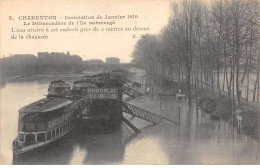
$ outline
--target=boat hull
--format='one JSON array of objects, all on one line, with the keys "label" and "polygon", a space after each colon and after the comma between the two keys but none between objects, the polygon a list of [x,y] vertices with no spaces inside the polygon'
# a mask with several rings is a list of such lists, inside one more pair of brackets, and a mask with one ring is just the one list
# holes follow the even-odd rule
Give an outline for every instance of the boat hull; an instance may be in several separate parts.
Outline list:
[{"label": "boat hull", "polygon": [[76,128],[77,132],[83,133],[98,134],[109,133],[113,132],[120,127],[122,121],[117,118],[102,117],[88,116],[83,116],[85,117],[77,118],[76,121]]},{"label": "boat hull", "polygon": [[66,131],[65,131],[58,136],[57,136],[54,138],[48,141],[40,142],[42,143],[37,143],[29,145],[23,146],[19,148],[17,147],[19,146],[15,145],[17,143],[18,139],[18,138],[15,139],[13,143],[13,157],[16,158],[14,157],[19,157],[23,155],[32,151],[34,151],[41,148],[48,146],[48,145],[58,141],[59,140],[60,140],[65,136],[70,133],[73,129],[74,128],[71,128]]}]

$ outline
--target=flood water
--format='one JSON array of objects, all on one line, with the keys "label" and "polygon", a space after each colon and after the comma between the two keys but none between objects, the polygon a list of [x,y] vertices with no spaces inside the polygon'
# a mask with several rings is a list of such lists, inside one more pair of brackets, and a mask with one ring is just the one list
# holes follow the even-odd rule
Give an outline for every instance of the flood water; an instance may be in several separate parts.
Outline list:
[{"label": "flood water", "polygon": [[[181,121],[181,126],[172,124],[160,125],[153,125],[140,119],[125,115],[134,125],[142,131],[140,134],[136,134],[126,125],[122,124],[121,128],[112,133],[98,135],[88,134],[81,135],[75,131],[70,134],[57,143],[50,146],[42,152],[34,153],[30,157],[20,160],[14,164],[259,164],[259,143],[255,140],[243,134],[237,134],[235,128],[232,134],[232,128],[227,122],[221,121],[211,121],[208,115],[199,111],[197,116],[195,107],[187,108],[186,103],[182,102],[180,105]],[[6,84],[0,91],[1,132],[0,141],[0,148],[1,152],[0,161],[1,164],[13,164],[12,149],[12,142],[17,135],[18,123],[18,110],[26,105],[42,98],[47,94],[48,85],[53,78],[46,78],[41,80],[21,81]],[[178,106],[174,98],[163,99],[160,106],[159,98],[155,96],[153,100],[149,97],[140,97],[129,102],[138,106],[159,114],[178,122],[179,115]],[[77,79],[64,79],[70,82]]]}]

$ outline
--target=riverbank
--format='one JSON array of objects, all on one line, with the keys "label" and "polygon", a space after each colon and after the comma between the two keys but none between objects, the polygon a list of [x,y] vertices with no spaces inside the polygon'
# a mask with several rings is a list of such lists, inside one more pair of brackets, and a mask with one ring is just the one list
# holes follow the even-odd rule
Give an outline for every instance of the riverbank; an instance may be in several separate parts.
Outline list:
[{"label": "riverbank", "polygon": [[[234,112],[238,109],[242,109],[241,117],[242,115],[242,120],[241,124],[242,128],[242,132],[251,137],[258,140],[259,138],[259,111],[260,107],[259,103],[255,102],[249,102],[241,101],[240,105],[238,107],[234,101]],[[200,90],[197,94],[198,101],[205,99],[210,99],[214,101],[215,103],[214,107],[208,110],[210,110],[212,115],[222,119],[232,124],[232,102],[230,102],[226,96],[220,95],[219,94]],[[236,115],[233,115],[233,126],[236,127],[238,126],[237,118]]]},{"label": "riverbank", "polygon": [[6,78],[6,82],[9,83],[16,82],[29,81],[38,80],[51,79],[53,78],[58,79],[62,79],[64,80],[74,78],[80,78],[86,75],[93,75],[101,72],[103,71],[84,71],[81,73],[55,73],[45,74],[37,75],[19,76],[14,76]]},{"label": "riverbank", "polygon": [[[192,86],[192,103],[196,105],[196,91],[197,93],[197,103],[206,98],[212,100],[216,105],[209,110],[212,115],[212,118],[223,120],[227,122],[232,126],[232,104],[228,100],[224,93],[221,95],[200,89],[196,89]],[[178,91],[175,85],[172,85],[167,89],[161,85],[157,82],[157,86],[155,83],[153,84],[154,88],[150,88],[148,95],[132,100],[134,104],[144,108],[153,112],[164,116],[165,117],[170,117],[170,119],[176,120],[176,113],[174,116],[171,114],[162,113],[166,107],[163,107],[160,97],[157,94],[165,92],[171,92],[174,96]],[[256,102],[249,102],[242,99],[239,108],[234,104],[234,112],[237,108],[242,110],[241,116],[242,114],[242,120],[241,124],[243,133],[257,140],[259,139],[259,116],[260,104]],[[166,100],[172,104],[168,109],[176,109],[177,105],[176,103],[175,96],[165,97]],[[238,126],[237,119],[236,115],[233,115],[233,126],[236,127]],[[186,93],[185,92],[185,86],[182,86],[182,92]],[[140,77],[134,79],[132,76],[132,80],[136,80],[139,81]],[[141,72],[135,71],[140,76]],[[144,90],[146,89],[141,89]]]}]

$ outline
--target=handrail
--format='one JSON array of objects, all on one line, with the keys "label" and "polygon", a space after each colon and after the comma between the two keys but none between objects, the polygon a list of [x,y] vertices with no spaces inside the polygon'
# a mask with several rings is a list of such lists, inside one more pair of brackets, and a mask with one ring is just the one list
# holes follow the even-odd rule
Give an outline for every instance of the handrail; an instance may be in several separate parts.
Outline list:
[{"label": "handrail", "polygon": [[134,116],[142,119],[153,123],[156,124],[161,124],[165,122],[166,121],[173,123],[177,125],[178,124],[174,121],[153,113],[138,107],[128,103],[122,102],[122,104],[125,110],[123,111]]}]

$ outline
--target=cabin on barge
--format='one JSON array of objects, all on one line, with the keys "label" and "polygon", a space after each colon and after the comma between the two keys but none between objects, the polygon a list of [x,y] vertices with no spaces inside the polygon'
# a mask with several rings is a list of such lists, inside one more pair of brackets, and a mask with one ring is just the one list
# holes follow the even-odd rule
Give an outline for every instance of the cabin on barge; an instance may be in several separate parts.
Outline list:
[{"label": "cabin on barge", "polygon": [[111,72],[105,72],[91,76],[85,76],[81,79],[74,82],[74,86],[76,85],[80,87],[87,98],[87,106],[82,112],[80,116],[77,121],[77,124],[79,132],[88,133],[95,133],[93,134],[111,132],[117,128],[121,125],[122,111],[121,100],[122,102],[122,73],[118,71],[113,71]]},{"label": "cabin on barge", "polygon": [[69,132],[72,128],[72,118],[74,109],[72,101],[65,98],[45,98],[26,106],[19,110],[18,136],[18,137],[14,142],[14,154],[18,154],[26,152],[45,145],[56,140],[60,138]]},{"label": "cabin on barge", "polygon": [[73,127],[73,119],[76,114],[77,110],[73,101],[69,99],[68,95],[70,91],[70,85],[61,80],[55,80],[57,81],[52,81],[48,89],[48,93],[47,98],[42,99],[24,107],[19,110],[18,132],[18,136],[13,142],[13,151],[14,155],[18,155],[35,149],[48,144],[62,137],[71,131]]}]

